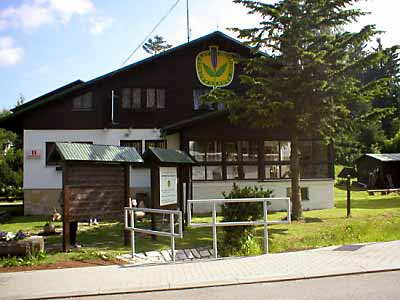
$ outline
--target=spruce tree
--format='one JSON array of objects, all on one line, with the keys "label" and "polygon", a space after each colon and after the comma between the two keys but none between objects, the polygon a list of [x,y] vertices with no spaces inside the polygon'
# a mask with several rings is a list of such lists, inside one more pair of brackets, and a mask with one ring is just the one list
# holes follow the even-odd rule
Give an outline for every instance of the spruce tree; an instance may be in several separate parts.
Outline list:
[{"label": "spruce tree", "polygon": [[249,13],[261,17],[261,21],[257,27],[248,29],[233,29],[254,51],[252,57],[240,61],[243,71],[240,77],[243,93],[225,89],[215,89],[204,97],[205,101],[225,104],[232,122],[241,123],[253,128],[274,128],[285,129],[290,132],[291,148],[291,184],[292,218],[297,220],[302,218],[302,207],[300,189],[300,168],[301,156],[299,144],[303,137],[323,138],[327,143],[334,139],[338,131],[350,123],[351,115],[348,106],[350,102],[367,102],[387,92],[389,78],[383,78],[364,84],[357,74],[386,59],[383,50],[362,51],[363,47],[374,35],[378,33],[374,25],[367,25],[358,32],[347,32],[341,29],[366,13],[351,7],[356,1],[348,0],[282,0],[274,4],[245,0],[234,0],[233,2],[243,5]]},{"label": "spruce tree", "polygon": [[167,43],[162,36],[155,35],[153,40],[151,37],[143,46],[144,51],[152,55],[154,55],[167,50],[171,48],[173,46]]}]

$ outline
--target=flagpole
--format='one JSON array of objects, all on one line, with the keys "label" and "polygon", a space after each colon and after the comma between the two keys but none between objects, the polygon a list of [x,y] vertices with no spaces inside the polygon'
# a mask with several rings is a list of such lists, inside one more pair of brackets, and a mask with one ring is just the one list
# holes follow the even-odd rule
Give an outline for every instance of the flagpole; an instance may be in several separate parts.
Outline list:
[{"label": "flagpole", "polygon": [[187,40],[189,43],[190,39],[190,31],[189,16],[189,0],[186,0],[187,16]]}]

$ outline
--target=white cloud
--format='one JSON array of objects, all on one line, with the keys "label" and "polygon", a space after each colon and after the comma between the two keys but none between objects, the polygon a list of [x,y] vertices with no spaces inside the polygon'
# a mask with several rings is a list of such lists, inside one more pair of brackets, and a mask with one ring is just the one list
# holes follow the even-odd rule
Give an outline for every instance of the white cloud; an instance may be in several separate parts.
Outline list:
[{"label": "white cloud", "polygon": [[108,17],[101,17],[96,15],[96,10],[92,0],[23,0],[22,4],[15,6],[10,6],[0,11],[0,30],[10,28],[18,28],[29,32],[49,24],[56,22],[60,22],[67,25],[74,16],[89,16],[90,32],[97,34],[101,34],[106,28],[110,26],[112,22],[112,18]]},{"label": "white cloud", "polygon": [[0,66],[13,65],[17,64],[22,58],[23,54],[24,53],[22,48],[17,47],[13,44],[15,43],[14,39],[8,36],[3,36],[5,37],[0,37]]},{"label": "white cloud", "polygon": [[91,27],[90,28],[90,32],[95,35],[97,35],[103,33],[105,29],[112,25],[113,21],[114,20],[110,17],[92,17],[90,20]]},{"label": "white cloud", "polygon": [[68,23],[74,15],[85,15],[94,12],[95,8],[91,0],[49,0],[50,8],[54,10],[60,17],[63,23]]},{"label": "white cloud", "polygon": [[36,1],[31,3],[24,3],[17,7],[9,7],[2,11],[0,11],[0,29],[8,27],[14,27],[21,28],[25,30],[32,30],[46,24],[51,23],[54,19],[52,12],[46,7],[39,5]]}]

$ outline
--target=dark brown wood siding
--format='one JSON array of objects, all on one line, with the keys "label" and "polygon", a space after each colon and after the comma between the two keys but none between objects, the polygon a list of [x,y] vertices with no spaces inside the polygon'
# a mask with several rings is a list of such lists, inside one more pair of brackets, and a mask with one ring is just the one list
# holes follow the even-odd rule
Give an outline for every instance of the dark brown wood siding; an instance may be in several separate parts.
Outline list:
[{"label": "dark brown wood siding", "polygon": [[[193,89],[203,87],[198,80],[195,68],[195,57],[201,51],[208,50],[210,45],[218,45],[220,50],[237,53],[243,56],[249,56],[248,49],[218,35],[213,35],[209,39],[200,41],[189,46],[180,48],[171,53],[138,65],[115,74],[107,76],[79,90],[45,105],[39,107],[24,115],[24,129],[100,129],[113,127],[118,128],[159,128],[203,113],[193,109]],[[131,111],[122,109],[121,98],[122,89],[127,87],[152,88],[165,88],[166,96],[165,109],[150,111]],[[73,110],[72,103],[73,98],[90,90],[93,94],[93,111],[79,111]],[[111,93],[113,89],[116,95],[115,106],[115,118],[116,124],[111,125]],[[235,78],[229,88],[239,90],[238,75],[240,71],[240,65],[235,66]]]}]

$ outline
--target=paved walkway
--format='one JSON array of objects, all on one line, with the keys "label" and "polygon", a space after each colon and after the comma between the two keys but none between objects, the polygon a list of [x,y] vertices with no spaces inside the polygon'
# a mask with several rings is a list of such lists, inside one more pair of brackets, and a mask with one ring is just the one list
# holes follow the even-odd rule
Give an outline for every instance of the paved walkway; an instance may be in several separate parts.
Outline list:
[{"label": "paved walkway", "polygon": [[262,282],[299,279],[346,274],[400,269],[400,241],[393,242],[331,247],[315,250],[265,255],[254,257],[222,259],[217,260],[185,262],[145,266],[111,266],[53,270],[46,270],[0,274],[0,299],[37,299],[83,295],[93,295],[119,293],[162,290],[224,285],[232,284]]},{"label": "paved walkway", "polygon": [[[131,254],[126,254],[117,256],[117,258],[129,264],[136,265],[140,265],[160,263],[172,263],[172,257],[171,250],[164,250],[162,251],[151,251],[137,254],[132,258]],[[176,254],[175,258],[177,262],[184,261],[192,261],[202,259],[208,259],[213,258],[213,251],[206,248],[194,248],[192,249],[176,250]]]}]

